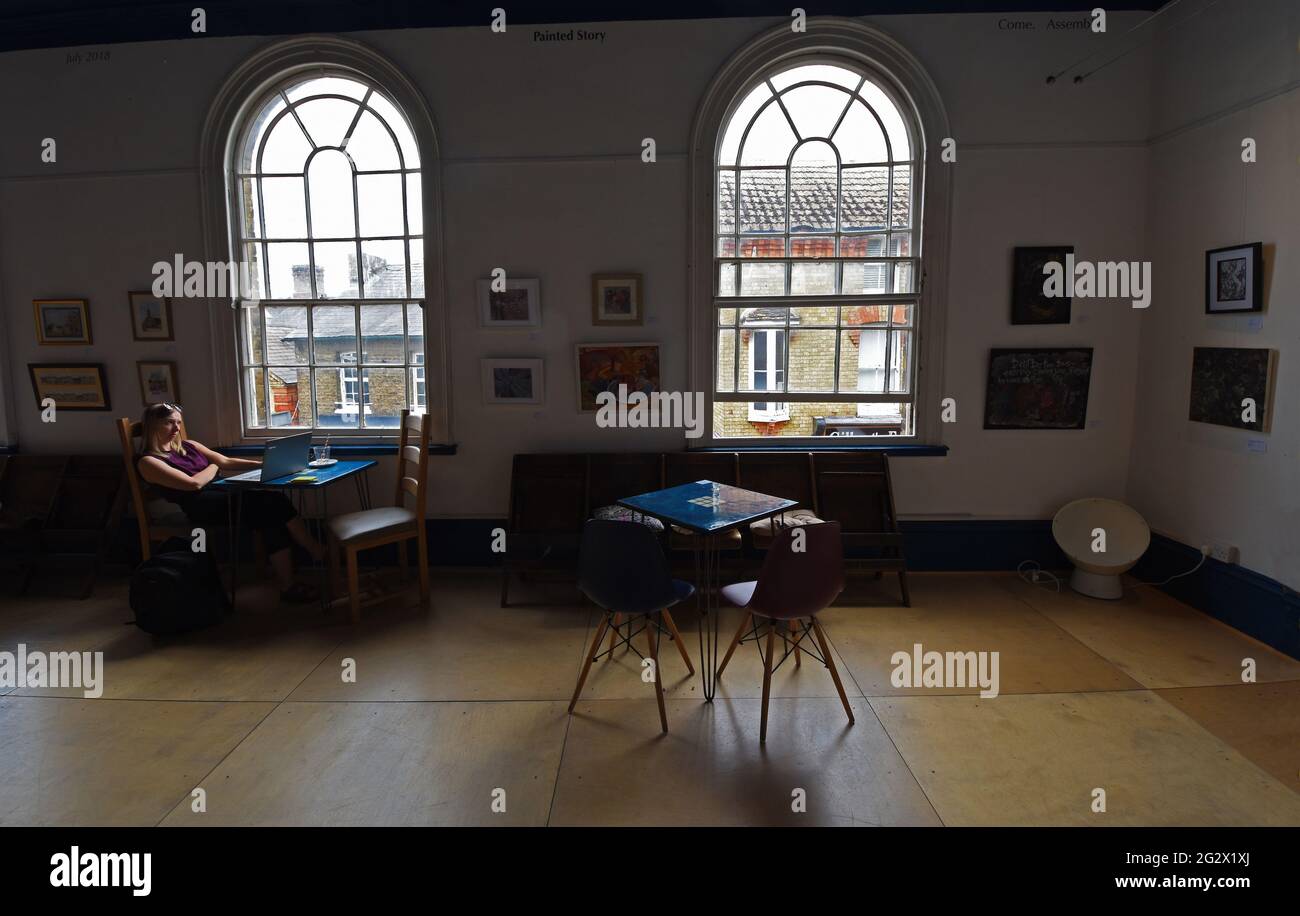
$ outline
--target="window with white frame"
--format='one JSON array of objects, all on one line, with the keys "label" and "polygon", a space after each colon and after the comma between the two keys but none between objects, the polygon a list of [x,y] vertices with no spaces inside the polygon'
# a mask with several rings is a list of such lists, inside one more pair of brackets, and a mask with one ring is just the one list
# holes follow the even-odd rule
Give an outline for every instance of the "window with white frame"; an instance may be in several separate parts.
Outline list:
[{"label": "window with white frame", "polygon": [[412,411],[421,414],[427,411],[427,398],[426,379],[424,361],[424,353],[414,355],[415,364],[412,368],[412,389],[414,398]]},{"label": "window with white frame", "polygon": [[289,426],[358,432],[397,427],[402,410],[426,407],[423,371],[425,328],[424,242],[420,158],[414,133],[404,113],[382,89],[349,72],[316,71],[287,80],[262,97],[241,126],[230,167],[239,251],[251,288],[239,302],[240,388],[244,429]]},{"label": "window with white frame", "polygon": [[[920,263],[920,190],[922,186],[923,145],[917,120],[888,84],[854,65],[822,58],[783,64],[739,92],[720,131],[715,162],[713,307],[716,317],[713,436],[726,439],[760,435],[813,436],[838,428],[865,435],[914,436]],[[780,400],[760,398],[759,394],[780,393]]]}]

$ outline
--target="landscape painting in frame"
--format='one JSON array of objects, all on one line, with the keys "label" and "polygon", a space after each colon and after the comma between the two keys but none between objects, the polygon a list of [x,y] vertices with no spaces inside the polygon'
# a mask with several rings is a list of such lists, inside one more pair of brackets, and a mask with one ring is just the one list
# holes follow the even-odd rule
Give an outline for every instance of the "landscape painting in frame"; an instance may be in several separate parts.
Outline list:
[{"label": "landscape painting in frame", "polygon": [[1043,290],[1048,277],[1045,270],[1046,265],[1055,262],[1060,264],[1067,292],[1072,289],[1073,277],[1066,273],[1067,257],[1075,252],[1073,246],[1052,246],[1048,247],[1015,247],[1013,262],[1012,313],[1011,323],[1015,325],[1026,324],[1070,324],[1071,296],[1048,296]]},{"label": "landscape painting in frame", "polygon": [[481,364],[484,401],[489,404],[538,405],[544,403],[543,359],[482,359]]},{"label": "landscape painting in frame", "polygon": [[1276,365],[1276,351],[1262,348],[1220,348],[1194,347],[1190,396],[1189,419],[1193,421],[1262,432],[1268,432],[1270,419],[1270,402]]},{"label": "landscape painting in frame", "polygon": [[639,392],[650,394],[661,390],[660,347],[658,343],[630,343],[598,344],[577,344],[576,352],[580,412],[594,412],[599,408],[596,399],[601,392],[608,391],[618,396],[621,385],[626,385],[627,395]]},{"label": "landscape painting in frame", "polygon": [[137,341],[174,341],[174,334],[172,328],[171,303],[170,299],[154,296],[150,291],[137,291],[128,293],[133,339]]},{"label": "landscape painting in frame", "polygon": [[1085,425],[1093,352],[1092,348],[991,349],[986,396],[984,429],[1083,429]]},{"label": "landscape painting in frame", "polygon": [[137,364],[142,400],[145,405],[162,403],[175,404],[180,403],[178,388],[176,363],[169,361],[139,361]]},{"label": "landscape painting in frame", "polygon": [[52,400],[57,410],[111,410],[103,364],[29,364],[29,371],[38,408],[43,409],[43,403],[47,398]]},{"label": "landscape painting in frame", "polygon": [[91,345],[92,341],[87,299],[49,299],[33,301],[38,344],[43,345]]},{"label": "landscape painting in frame", "polygon": [[487,328],[508,328],[537,327],[541,325],[540,308],[540,282],[536,279],[508,279],[504,281],[504,289],[494,291],[492,279],[479,279],[478,284],[478,297],[481,326]]},{"label": "landscape painting in frame", "polygon": [[1206,251],[1206,313],[1256,312],[1263,310],[1263,246],[1261,242]]},{"label": "landscape painting in frame", "polygon": [[593,276],[593,307],[592,321],[594,325],[640,325],[644,324],[642,297],[642,277],[638,274],[599,274]]}]

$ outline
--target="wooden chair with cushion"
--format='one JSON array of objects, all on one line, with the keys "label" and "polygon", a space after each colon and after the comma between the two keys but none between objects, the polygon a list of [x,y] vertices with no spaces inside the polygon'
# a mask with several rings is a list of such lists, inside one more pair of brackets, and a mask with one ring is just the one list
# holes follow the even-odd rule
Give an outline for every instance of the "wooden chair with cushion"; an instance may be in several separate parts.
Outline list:
[{"label": "wooden chair with cushion", "polygon": [[656,531],[663,531],[663,524],[658,520],[618,505],[616,500],[661,489],[662,462],[659,453],[592,453],[588,461],[587,502],[589,519],[636,521]]},{"label": "wooden chair with cushion", "polygon": [[796,501],[801,505],[776,516],[753,523],[749,527],[753,544],[756,548],[764,550],[770,547],[776,535],[782,528],[817,524],[823,521],[817,514],[813,469],[813,457],[811,453],[784,452],[742,452],[739,456],[739,486],[745,489]]},{"label": "wooden chair with cushion", "polygon": [[[358,561],[358,552],[390,544],[397,544],[400,568],[405,579],[408,570],[407,541],[415,539],[417,546],[419,592],[421,604],[427,604],[430,594],[427,537],[425,522],[429,442],[432,423],[427,415],[417,415],[403,409],[401,416],[394,506],[378,507],[340,515],[330,520],[328,552],[331,566],[331,581],[336,581],[340,550],[345,556],[351,622],[359,623],[361,606]],[[415,508],[406,508],[406,495],[411,496]]]},{"label": "wooden chair with cushion", "polygon": [[[738,486],[737,454],[733,452],[670,452],[663,455],[663,487],[667,489],[701,480],[706,480],[731,486]],[[687,529],[671,525],[670,547],[675,550],[694,550],[698,536]],[[740,530],[730,529],[718,537],[717,550],[732,551],[741,549],[743,541]]]},{"label": "wooden chair with cushion", "polygon": [[[138,528],[142,562],[150,559],[154,544],[173,538],[190,539],[193,525],[178,507],[156,495],[140,477],[137,466],[139,451],[138,441],[141,435],[141,422],[119,417],[117,424],[127,480]],[[180,433],[182,439],[188,438],[182,421]]]},{"label": "wooden chair with cushion", "polygon": [[898,573],[903,606],[910,606],[903,542],[894,503],[888,458],[883,452],[818,453],[813,456],[816,504],[821,519],[841,523],[843,547],[856,553],[871,552],[871,556],[855,557],[849,565],[849,569]]}]

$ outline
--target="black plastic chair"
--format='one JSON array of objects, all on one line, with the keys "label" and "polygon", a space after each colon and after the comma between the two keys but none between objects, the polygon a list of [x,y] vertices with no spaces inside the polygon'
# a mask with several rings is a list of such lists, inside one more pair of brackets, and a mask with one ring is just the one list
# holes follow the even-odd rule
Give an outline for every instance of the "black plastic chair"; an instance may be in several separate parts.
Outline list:
[{"label": "black plastic chair", "polygon": [[[633,521],[591,520],[584,525],[579,564],[579,588],[605,612],[592,642],[568,710],[572,715],[607,628],[618,634],[620,642],[636,652],[632,638],[645,629],[650,658],[653,662],[656,694],[663,733],[668,731],[658,653],[659,633],[666,632],[675,643],[691,675],[695,672],[668,608],[693,595],[695,589],[690,583],[672,578],[669,565],[654,531]],[[612,641],[607,653],[612,654],[617,645]],[[626,625],[626,635],[619,629]]]}]

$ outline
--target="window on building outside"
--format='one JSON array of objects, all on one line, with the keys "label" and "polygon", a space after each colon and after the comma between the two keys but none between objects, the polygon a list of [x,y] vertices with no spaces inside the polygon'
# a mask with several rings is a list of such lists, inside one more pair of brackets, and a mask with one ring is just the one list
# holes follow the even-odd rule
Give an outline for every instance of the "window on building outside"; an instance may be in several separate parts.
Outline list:
[{"label": "window on building outside", "polygon": [[292,79],[271,92],[244,122],[230,167],[237,193],[239,250],[252,288],[239,303],[240,390],[245,430],[293,427],[362,431],[397,427],[402,409],[423,410],[427,403],[424,378],[424,250],[420,160],[415,137],[404,114],[382,90],[350,75],[317,73]]},{"label": "window on building outside", "polygon": [[834,435],[914,436],[920,261],[919,196],[922,146],[916,121],[883,87],[848,65],[819,62],[792,65],[762,78],[742,94],[723,127],[716,160],[714,311],[717,317],[713,422],[715,438]]}]

